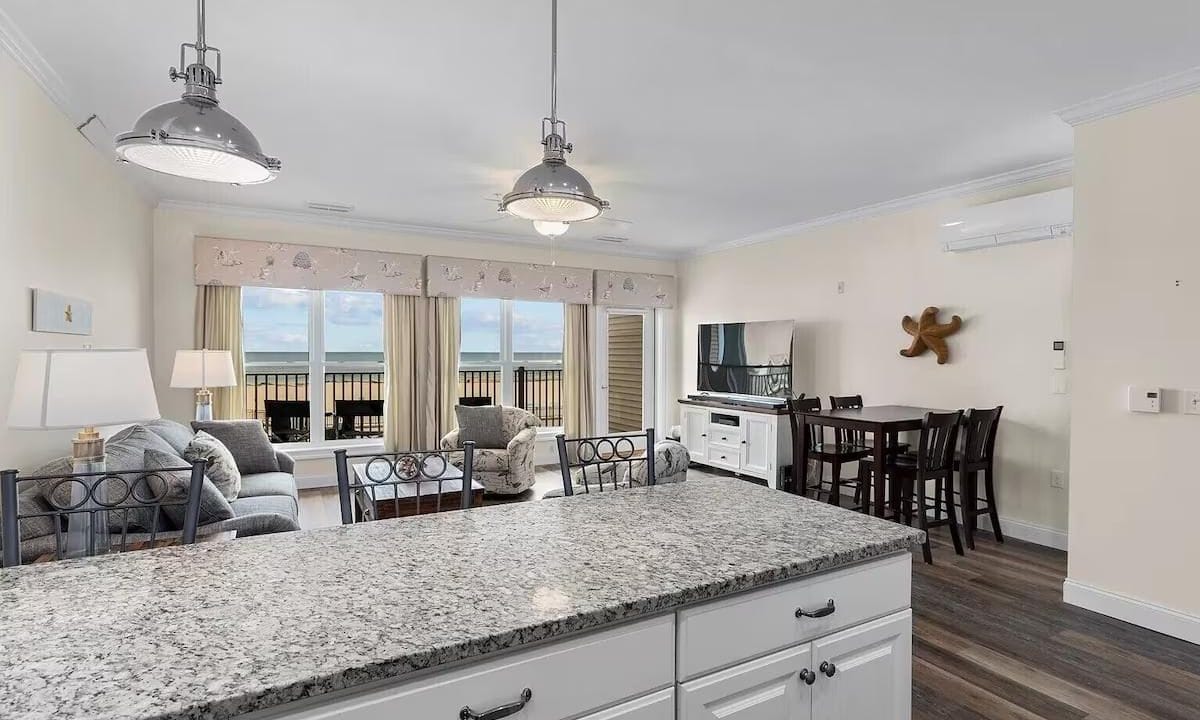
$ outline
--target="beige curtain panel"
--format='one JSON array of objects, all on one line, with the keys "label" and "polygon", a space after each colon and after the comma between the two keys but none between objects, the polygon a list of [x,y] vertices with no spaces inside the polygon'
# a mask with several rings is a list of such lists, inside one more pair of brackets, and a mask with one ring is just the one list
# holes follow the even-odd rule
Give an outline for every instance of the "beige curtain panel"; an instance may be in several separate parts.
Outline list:
[{"label": "beige curtain panel", "polygon": [[[244,359],[242,343],[242,323],[241,288],[232,286],[198,286],[196,299],[195,344],[196,349],[231,350],[235,377],[244,379]],[[244,384],[235,387],[213,388],[213,417],[220,420],[245,418],[246,414]]]},{"label": "beige curtain panel", "polygon": [[459,304],[456,298],[428,298],[406,295],[384,295],[385,399],[385,447],[390,451],[435,449],[441,437],[454,426],[453,408],[457,398],[457,372],[459,348]]},{"label": "beige curtain panel", "polygon": [[565,308],[564,339],[564,364],[563,399],[564,434],[570,437],[585,437],[593,434],[595,406],[592,376],[593,340],[591,307],[584,304],[567,304]]}]

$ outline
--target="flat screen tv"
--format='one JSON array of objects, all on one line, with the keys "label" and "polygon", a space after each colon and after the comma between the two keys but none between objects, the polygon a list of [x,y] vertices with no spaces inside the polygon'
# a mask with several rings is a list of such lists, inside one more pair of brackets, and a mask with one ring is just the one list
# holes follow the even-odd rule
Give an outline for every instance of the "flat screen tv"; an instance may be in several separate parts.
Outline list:
[{"label": "flat screen tv", "polygon": [[697,387],[699,391],[767,397],[786,397],[791,395],[792,371],[793,320],[699,325],[698,337],[698,368]]}]

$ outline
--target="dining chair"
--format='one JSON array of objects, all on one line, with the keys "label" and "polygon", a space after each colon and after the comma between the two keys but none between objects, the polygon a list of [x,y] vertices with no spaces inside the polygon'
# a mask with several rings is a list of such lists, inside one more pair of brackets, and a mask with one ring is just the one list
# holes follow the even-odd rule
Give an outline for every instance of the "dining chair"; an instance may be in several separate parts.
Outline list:
[{"label": "dining chair", "polygon": [[[962,508],[966,544],[969,549],[975,549],[974,537],[977,526],[977,518],[981,515],[988,515],[996,542],[1003,543],[1004,539],[1000,526],[994,483],[994,462],[996,437],[1003,405],[990,409],[968,409],[963,420],[963,447],[956,459],[960,479],[959,502]],[[979,497],[978,474],[983,473],[986,498]]]},{"label": "dining chair", "polygon": [[[819,425],[808,423],[803,424],[804,430],[802,434],[800,416],[805,413],[820,412],[822,408],[820,397],[788,399],[789,420],[792,432],[794,461],[800,457],[799,441],[807,443],[809,458],[817,461],[816,486],[809,485],[807,473],[801,473],[799,481],[792,480],[799,495],[805,495],[810,490],[814,491],[815,499],[820,500],[823,494],[829,503],[841,506],[841,487],[844,482],[855,483],[855,509],[862,509],[861,498],[870,494],[861,487],[866,478],[865,464],[860,463],[860,472],[856,478],[842,478],[841,473],[843,465],[867,458],[871,451],[869,447],[855,445],[842,441],[853,436],[836,431],[834,444],[824,442],[824,429]],[[827,485],[824,480],[824,467],[827,463],[831,466],[831,479]],[[790,475],[797,477],[794,462]]]},{"label": "dining chair", "polygon": [[[182,463],[177,467],[31,476],[22,477],[15,469],[0,472],[0,555],[4,567],[21,565],[23,553],[34,561],[87,556],[152,548],[162,544],[193,544],[197,536],[206,463],[200,459],[190,465]],[[23,548],[22,536],[27,528],[49,530],[25,539],[27,547]],[[27,501],[33,495],[40,495],[42,502]]]},{"label": "dining chair", "polygon": [[[928,532],[930,528],[949,525],[956,554],[964,555],[953,497],[954,460],[959,427],[964,413],[960,410],[952,413],[926,413],[923,419],[917,446],[913,455],[895,456],[889,464],[888,472],[899,485],[899,498],[894,509],[905,522],[910,525],[915,514],[919,528],[927,533],[922,552],[925,562],[932,565],[932,552]],[[935,482],[935,496],[930,499],[926,493],[929,482]],[[945,510],[944,517],[937,512],[931,520],[929,513],[940,506]]]},{"label": "dining chair", "polygon": [[335,450],[334,454],[342,524],[349,525],[367,521],[396,518],[472,507],[474,491],[472,485],[475,456],[475,443],[467,440],[458,450],[415,450],[351,454],[345,449]]},{"label": "dining chair", "polygon": [[569,438],[561,434],[556,437],[564,496],[572,496],[578,493],[607,492],[641,485],[652,486],[656,484],[655,462],[647,462],[647,456],[653,456],[655,445],[655,430],[650,428],[640,432],[581,438]]}]

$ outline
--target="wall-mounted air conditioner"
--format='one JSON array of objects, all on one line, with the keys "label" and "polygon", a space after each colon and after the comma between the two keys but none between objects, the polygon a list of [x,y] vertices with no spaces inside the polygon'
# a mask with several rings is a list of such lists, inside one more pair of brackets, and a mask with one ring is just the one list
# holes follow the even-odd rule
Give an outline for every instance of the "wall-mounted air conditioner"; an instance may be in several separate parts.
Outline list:
[{"label": "wall-mounted air conditioner", "polygon": [[962,209],[946,217],[942,224],[938,239],[945,252],[962,252],[1019,243],[1025,243],[1071,236],[1073,232],[1073,188],[1060,189]]}]

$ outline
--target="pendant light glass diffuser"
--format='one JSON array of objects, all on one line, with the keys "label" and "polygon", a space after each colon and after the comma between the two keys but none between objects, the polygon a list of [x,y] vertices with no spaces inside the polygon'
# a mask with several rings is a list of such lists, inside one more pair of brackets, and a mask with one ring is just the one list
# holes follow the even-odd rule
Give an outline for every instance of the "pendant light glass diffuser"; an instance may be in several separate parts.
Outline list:
[{"label": "pendant light glass diffuser", "polygon": [[557,118],[557,0],[552,0],[551,104],[549,117],[543,118],[542,129],[543,161],[521,175],[510,192],[503,197],[499,205],[500,210],[519,218],[534,221],[536,229],[544,235],[557,236],[566,231],[564,224],[589,220],[596,217],[609,207],[609,203],[596,195],[591,185],[583,175],[566,164],[566,156],[574,147],[567,142],[565,122]]},{"label": "pendant light glass diffuser", "polygon": [[[149,110],[138,119],[131,131],[119,135],[115,141],[118,158],[158,172],[198,180],[240,185],[262,183],[273,180],[281,168],[280,160],[265,155],[254,135],[235,117],[219,107],[215,87],[222,82],[220,49],[206,45],[205,37],[205,0],[197,0],[197,42],[180,45],[180,71],[173,67],[170,71],[171,81],[184,80],[185,89],[180,100],[162,104]],[[196,62],[184,66],[184,59],[188,47],[195,52]],[[209,53],[216,56],[215,71],[206,62]]]}]

